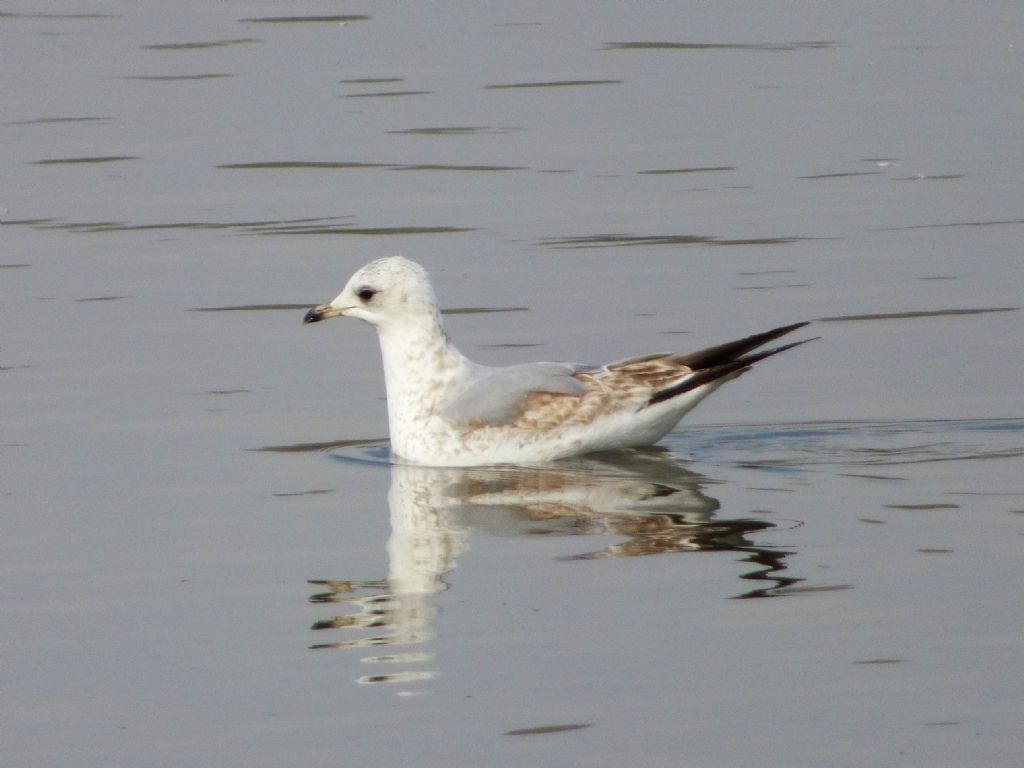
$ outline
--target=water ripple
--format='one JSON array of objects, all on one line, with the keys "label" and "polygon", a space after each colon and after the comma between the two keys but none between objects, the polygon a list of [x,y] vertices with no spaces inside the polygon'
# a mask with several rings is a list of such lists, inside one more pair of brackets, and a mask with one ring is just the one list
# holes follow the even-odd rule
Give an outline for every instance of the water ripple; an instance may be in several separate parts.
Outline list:
[{"label": "water ripple", "polygon": [[866,422],[691,428],[674,433],[665,441],[669,448],[699,461],[715,464],[734,464],[778,471],[799,471],[826,465],[869,466],[894,466],[919,463],[1011,458],[1024,456],[1024,419],[996,419],[893,422]]}]

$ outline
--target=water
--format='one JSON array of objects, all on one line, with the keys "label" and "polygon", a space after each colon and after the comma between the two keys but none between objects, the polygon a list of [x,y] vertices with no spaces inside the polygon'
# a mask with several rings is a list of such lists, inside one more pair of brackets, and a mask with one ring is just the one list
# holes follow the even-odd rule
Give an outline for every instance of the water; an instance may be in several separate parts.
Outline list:
[{"label": "water", "polygon": [[[1024,502],[1021,405],[1021,67],[1016,4],[793,7],[789,4],[402,6],[259,3],[97,3],[85,11],[14,5],[0,13],[4,95],[0,113],[3,438],[1,748],[4,765],[395,765],[740,765],[1020,765],[1022,610],[1018,596]],[[458,471],[390,466],[381,376],[373,333],[355,324],[301,327],[304,309],[333,297],[362,262],[397,251],[424,262],[434,275],[450,333],[470,357],[493,364],[545,359],[598,362],[661,349],[685,351],[805,318],[822,339],[767,362],[709,399],[658,450],[589,458],[552,467]]]}]

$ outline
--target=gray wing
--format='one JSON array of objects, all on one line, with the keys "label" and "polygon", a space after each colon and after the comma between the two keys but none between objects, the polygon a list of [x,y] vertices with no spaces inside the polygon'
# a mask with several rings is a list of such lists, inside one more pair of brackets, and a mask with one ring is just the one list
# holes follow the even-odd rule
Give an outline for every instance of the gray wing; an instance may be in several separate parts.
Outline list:
[{"label": "gray wing", "polygon": [[591,366],[542,362],[493,368],[481,367],[472,381],[462,393],[444,408],[442,415],[445,420],[457,426],[462,426],[474,423],[497,426],[510,423],[518,417],[520,405],[531,392],[546,392],[578,396],[584,394],[586,386],[572,375],[580,370],[587,370]]}]

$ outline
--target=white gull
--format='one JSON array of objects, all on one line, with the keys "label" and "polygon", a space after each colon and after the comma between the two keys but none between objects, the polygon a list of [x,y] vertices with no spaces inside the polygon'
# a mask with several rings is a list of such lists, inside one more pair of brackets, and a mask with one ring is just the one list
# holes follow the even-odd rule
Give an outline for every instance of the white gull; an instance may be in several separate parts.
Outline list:
[{"label": "white gull", "polygon": [[418,264],[398,255],[375,260],[355,273],[334,301],[316,306],[305,315],[304,322],[310,323],[337,316],[355,317],[377,327],[384,368],[392,452],[406,462],[437,466],[470,466],[543,462],[592,452],[652,445],[670,431],[688,411],[721,385],[745,372],[753,363],[802,343],[806,340],[750,354],[753,350],[806,324],[792,324],[689,354],[652,354],[598,366],[545,362],[499,367],[484,366],[468,360],[447,337],[427,272]]}]

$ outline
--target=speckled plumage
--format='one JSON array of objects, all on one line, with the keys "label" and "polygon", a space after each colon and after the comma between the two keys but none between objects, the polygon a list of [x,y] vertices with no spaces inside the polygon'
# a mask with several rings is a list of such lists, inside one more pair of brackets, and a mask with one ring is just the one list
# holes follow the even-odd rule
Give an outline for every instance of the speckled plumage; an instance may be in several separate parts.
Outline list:
[{"label": "speckled plumage", "polygon": [[502,367],[481,366],[464,357],[445,334],[430,280],[422,266],[402,257],[394,256],[375,260],[355,273],[338,297],[307,312],[306,323],[341,315],[359,318],[377,327],[384,366],[392,451],[404,461],[439,466],[468,466],[505,463],[537,463],[591,452],[653,444],[671,430],[686,413],[721,384],[741,374],[754,362],[803,342],[755,353],[748,352],[805,324],[786,326],[688,355],[656,354],[628,359],[598,367],[558,363],[541,363]]}]

